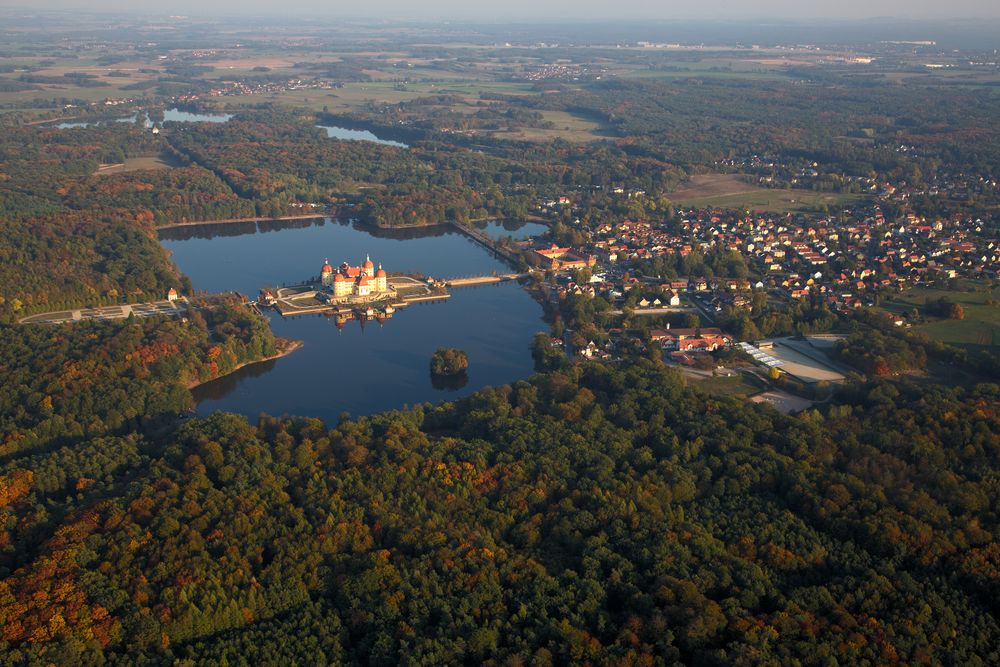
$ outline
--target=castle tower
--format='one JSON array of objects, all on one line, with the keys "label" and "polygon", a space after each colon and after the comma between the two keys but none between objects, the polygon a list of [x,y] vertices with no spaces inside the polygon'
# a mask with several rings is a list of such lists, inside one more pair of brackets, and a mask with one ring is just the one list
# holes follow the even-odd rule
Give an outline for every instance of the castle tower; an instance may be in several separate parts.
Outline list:
[{"label": "castle tower", "polygon": [[387,274],[380,264],[375,274],[375,287],[376,291],[381,292],[387,291]]},{"label": "castle tower", "polygon": [[366,260],[362,267],[363,274],[367,276],[372,277],[374,274],[375,267],[369,256],[366,255]]},{"label": "castle tower", "polygon": [[327,260],[325,260],[321,271],[321,283],[323,287],[328,288],[333,284],[333,280],[334,270]]},{"label": "castle tower", "polygon": [[351,291],[351,283],[348,279],[344,277],[344,274],[339,272],[333,276],[333,296],[337,297],[350,295]]}]

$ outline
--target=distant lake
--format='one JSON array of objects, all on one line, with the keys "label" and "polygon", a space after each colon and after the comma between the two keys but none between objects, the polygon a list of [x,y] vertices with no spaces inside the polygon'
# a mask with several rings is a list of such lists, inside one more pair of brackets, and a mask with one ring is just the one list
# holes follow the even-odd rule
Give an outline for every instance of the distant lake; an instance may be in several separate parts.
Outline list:
[{"label": "distant lake", "polygon": [[[201,414],[223,409],[254,417],[260,413],[316,416],[335,423],[342,412],[358,415],[458,397],[487,386],[497,386],[530,376],[534,371],[529,349],[534,332],[545,330],[541,307],[516,283],[455,289],[450,300],[405,308],[384,323],[350,321],[339,331],[334,320],[320,314],[289,319],[268,313],[276,335],[306,342],[304,347],[286,358],[249,367],[193,391]],[[327,218],[310,220],[193,226],[162,230],[160,240],[197,288],[215,292],[234,290],[255,298],[261,286],[294,283],[318,274],[324,260],[359,264],[367,255],[390,271],[415,272],[441,278],[509,271],[508,266],[450,226],[405,230],[376,230]],[[466,381],[445,386],[432,380],[429,371],[430,356],[438,346],[462,348],[471,359]]]},{"label": "distant lake", "polygon": [[[176,108],[164,110],[164,121],[183,122],[225,122],[233,118],[232,114],[217,114],[193,113],[180,110]],[[60,129],[88,127],[114,122],[134,123],[137,117],[136,113],[130,116],[121,118],[86,121],[68,121],[57,124],[53,126]]]},{"label": "distant lake", "polygon": [[407,144],[395,141],[380,138],[370,131],[364,130],[354,130],[343,127],[316,125],[327,132],[327,137],[344,140],[369,141],[386,145],[408,148]]},{"label": "distant lake", "polygon": [[217,123],[226,122],[232,118],[233,114],[217,113],[219,114],[199,113],[193,113],[173,108],[164,111],[164,121],[185,122],[212,122]]},{"label": "distant lake", "polygon": [[62,129],[89,127],[113,122],[124,123],[134,123],[136,119],[135,115],[122,118],[87,121],[68,121],[59,123],[54,125],[55,128]]},{"label": "distant lake", "polygon": [[538,236],[548,232],[548,226],[539,223],[513,220],[506,220],[502,221],[490,221],[473,223],[477,228],[485,232],[492,238],[497,239],[510,237],[516,240],[521,240],[530,237]]}]

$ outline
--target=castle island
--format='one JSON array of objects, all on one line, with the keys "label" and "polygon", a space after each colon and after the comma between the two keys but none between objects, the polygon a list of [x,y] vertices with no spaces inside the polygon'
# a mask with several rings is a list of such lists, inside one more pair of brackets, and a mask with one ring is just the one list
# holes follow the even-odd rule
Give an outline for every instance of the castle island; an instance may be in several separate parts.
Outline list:
[{"label": "castle island", "polygon": [[350,319],[374,319],[381,320],[391,317],[395,310],[417,302],[445,299],[451,297],[442,285],[413,276],[398,274],[390,275],[380,264],[377,268],[369,256],[357,267],[344,262],[335,268],[326,260],[322,266],[319,277],[298,285],[262,288],[258,304],[274,307],[283,317],[319,313],[336,316],[339,325]]}]

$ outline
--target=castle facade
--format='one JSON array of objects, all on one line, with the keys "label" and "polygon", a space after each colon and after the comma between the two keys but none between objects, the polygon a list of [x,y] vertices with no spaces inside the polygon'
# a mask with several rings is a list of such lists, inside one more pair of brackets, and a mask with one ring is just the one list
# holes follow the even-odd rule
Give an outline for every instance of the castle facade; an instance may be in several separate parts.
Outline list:
[{"label": "castle facade", "polygon": [[377,270],[370,257],[366,257],[366,261],[360,266],[352,266],[345,262],[335,269],[328,262],[324,263],[321,272],[321,281],[323,288],[332,292],[332,298],[360,297],[365,298],[375,297],[392,292],[387,283],[387,274],[380,264]]}]

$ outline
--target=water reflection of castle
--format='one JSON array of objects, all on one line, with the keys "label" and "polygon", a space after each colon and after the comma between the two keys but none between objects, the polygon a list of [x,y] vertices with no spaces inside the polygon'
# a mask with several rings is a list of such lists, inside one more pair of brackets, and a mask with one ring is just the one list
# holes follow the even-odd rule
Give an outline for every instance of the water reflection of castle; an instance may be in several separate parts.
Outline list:
[{"label": "water reflection of castle", "polygon": [[378,299],[384,297],[391,297],[395,295],[395,291],[389,287],[386,272],[379,264],[378,270],[368,256],[362,266],[351,266],[345,261],[336,270],[326,261],[323,266],[321,272],[321,283],[324,290],[329,292],[332,300],[353,301],[352,297],[367,299]]}]

